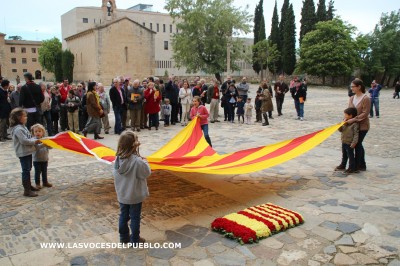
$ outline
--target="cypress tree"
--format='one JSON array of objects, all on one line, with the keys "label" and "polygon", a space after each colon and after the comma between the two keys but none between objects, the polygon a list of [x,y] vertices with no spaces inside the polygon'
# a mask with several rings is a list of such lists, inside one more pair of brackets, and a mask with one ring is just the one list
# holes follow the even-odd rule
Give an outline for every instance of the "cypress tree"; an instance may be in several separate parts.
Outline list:
[{"label": "cypress tree", "polygon": [[328,5],[327,16],[327,20],[333,20],[334,16],[334,11],[337,11],[334,8],[334,1],[332,0],[330,0]]},{"label": "cypress tree", "polygon": [[326,9],[325,0],[319,0],[316,16],[317,18],[317,22],[324,21],[328,20],[327,19],[327,13]]},{"label": "cypress tree", "polygon": [[74,56],[68,48],[67,50],[63,51],[62,56],[62,67],[63,77],[68,79],[69,80],[73,81],[73,76],[74,60]]},{"label": "cypress tree", "polygon": [[275,5],[272,18],[271,25],[271,29],[269,39],[272,43],[277,45],[279,47],[280,42],[279,23],[279,19],[277,9],[277,3],[275,0]]},{"label": "cypress tree", "polygon": [[[258,42],[266,39],[265,26],[265,24],[263,12],[263,0],[260,0],[259,4],[256,6],[254,18],[254,27],[253,31],[254,35],[254,44],[258,43]],[[255,52],[253,52],[253,70],[258,73],[260,72],[261,68],[261,66],[258,61],[256,57],[257,57]]]},{"label": "cypress tree", "polygon": [[284,0],[284,2],[281,9],[281,19],[279,25],[279,38],[278,49],[282,55],[281,58],[280,62],[278,62],[277,66],[279,71],[283,71],[283,66],[287,57],[284,56],[285,51],[284,50],[284,34],[287,22],[287,14],[289,7],[289,0]]},{"label": "cypress tree", "polygon": [[284,25],[283,32],[283,40],[281,53],[282,55],[282,69],[284,73],[291,75],[295,69],[296,59],[296,34],[295,17],[292,4],[290,4],[286,12],[286,21]]},{"label": "cypress tree", "polygon": [[316,20],[315,9],[314,1],[312,0],[305,0],[303,3],[302,11],[301,12],[301,16],[302,16],[300,21],[301,25],[300,30],[300,35],[299,40],[300,46],[304,35],[311,31],[315,29]]}]

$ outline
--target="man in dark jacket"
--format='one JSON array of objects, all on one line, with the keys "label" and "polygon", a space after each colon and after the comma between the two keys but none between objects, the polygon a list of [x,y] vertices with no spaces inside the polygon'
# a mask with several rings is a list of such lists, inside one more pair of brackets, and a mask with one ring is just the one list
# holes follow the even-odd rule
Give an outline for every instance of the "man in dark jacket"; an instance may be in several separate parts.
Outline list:
[{"label": "man in dark jacket", "polygon": [[5,79],[1,81],[0,94],[0,142],[4,142],[6,140],[11,140],[11,139],[7,137],[7,121],[9,117],[11,111],[11,107],[8,101],[8,92],[10,82]]},{"label": "man in dark jacket", "polygon": [[37,123],[42,123],[40,105],[45,99],[40,86],[33,81],[33,77],[31,73],[27,72],[24,75],[26,83],[21,89],[19,101],[19,106],[25,109],[28,114],[27,127],[30,131],[31,126]]},{"label": "man in dark jacket", "polygon": [[175,83],[173,79],[173,77],[169,77],[169,81],[168,82],[165,86],[165,91],[166,93],[165,98],[166,98],[170,99],[171,109],[171,124],[174,125],[178,122],[178,107],[179,109],[178,102],[179,89],[178,87]]},{"label": "man in dark jacket", "polygon": [[284,82],[284,78],[283,75],[280,75],[279,77],[279,81],[274,84],[274,88],[276,101],[277,106],[278,116],[281,116],[282,114],[282,108],[284,100],[285,95],[289,90],[289,89],[288,85]]},{"label": "man in dark jacket", "polygon": [[116,134],[122,134],[120,133],[124,130],[122,127],[122,117],[123,107],[126,103],[125,93],[121,86],[120,87],[120,82],[118,78],[114,78],[113,85],[109,93],[110,99],[112,103],[113,108],[115,117],[115,121],[114,132]]}]

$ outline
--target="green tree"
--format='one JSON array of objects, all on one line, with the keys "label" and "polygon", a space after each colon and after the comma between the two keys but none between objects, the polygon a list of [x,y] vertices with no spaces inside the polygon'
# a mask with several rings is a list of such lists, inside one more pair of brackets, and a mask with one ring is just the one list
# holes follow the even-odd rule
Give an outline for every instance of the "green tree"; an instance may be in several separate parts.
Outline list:
[{"label": "green tree", "polygon": [[327,19],[327,14],[325,0],[319,0],[319,1],[316,14],[317,22],[324,21],[328,20]]},{"label": "green tree", "polygon": [[59,50],[54,53],[54,59],[53,57],[54,63],[54,72],[53,72],[55,76],[55,80],[59,82],[64,80],[62,65],[62,54],[63,54],[62,50]]},{"label": "green tree", "polygon": [[[254,26],[253,30],[254,38],[254,45],[258,43],[258,42],[266,39],[265,27],[265,23],[263,11],[263,0],[260,0],[259,4],[256,6],[254,18]],[[259,61],[255,59],[255,55],[253,53],[253,68],[255,72],[259,73],[261,69],[265,68],[257,62]]]},{"label": "green tree", "polygon": [[187,73],[192,73],[201,70],[207,73],[214,73],[218,79],[221,73],[226,69],[227,61],[227,46],[229,41],[231,54],[230,52],[231,63],[230,66],[232,70],[240,70],[236,62],[245,57],[243,51],[243,40],[236,38],[231,38],[241,33],[249,34],[251,17],[245,9],[235,8],[233,4],[233,0],[204,0],[200,1],[184,0],[167,0],[165,8],[174,20],[178,29],[178,33],[175,33],[172,39],[173,54],[173,58],[177,67],[186,67]]},{"label": "green tree", "polygon": [[[275,75],[276,71],[276,64],[280,57],[280,54],[277,48],[277,45],[272,43],[272,41],[268,40],[262,40],[253,46],[253,50],[254,58],[258,64],[267,66],[268,64],[268,67]],[[263,79],[263,75],[262,74],[261,79]]]},{"label": "green tree", "polygon": [[283,32],[282,47],[281,51],[282,59],[282,69],[284,73],[291,75],[295,69],[296,61],[296,31],[295,18],[292,4],[290,4],[288,9],[286,13],[286,20],[283,29],[282,34]]},{"label": "green tree", "polygon": [[[279,21],[279,20],[277,8],[277,3],[275,0],[275,5],[274,7],[273,14],[271,22],[271,29],[269,39],[272,43],[273,44],[275,44],[279,52],[280,42]],[[276,63],[275,67],[278,68],[280,68],[280,57],[279,59]]]},{"label": "green tree", "polygon": [[330,21],[320,22],[316,24],[316,30],[310,32],[305,35],[300,50],[300,56],[301,58],[299,62],[297,72],[306,72],[307,74],[319,76],[323,78],[323,83],[324,85],[326,76],[330,76],[334,77],[346,75],[350,75],[359,63],[359,59],[356,42],[351,37],[355,30],[355,28],[349,25],[347,25],[341,20],[336,18]]},{"label": "green tree", "polygon": [[279,37],[278,48],[281,53],[282,56],[280,62],[278,62],[278,69],[279,71],[283,71],[283,65],[285,64],[284,60],[287,58],[284,55],[284,32],[286,27],[287,21],[287,14],[289,7],[289,0],[284,0],[284,1],[281,8],[281,14],[279,26]]},{"label": "green tree", "polygon": [[334,17],[334,11],[335,13],[336,9],[334,9],[334,1],[332,0],[330,0],[328,6],[327,14],[327,18],[325,19],[330,20],[332,20]]},{"label": "green tree", "polygon": [[8,39],[11,40],[22,40],[22,37],[17,35],[13,35],[15,36],[9,36]]},{"label": "green tree", "polygon": [[74,81],[73,76],[74,60],[74,56],[69,49],[62,51],[62,66],[63,78],[67,78],[70,81]]},{"label": "green tree", "polygon": [[[62,45],[58,38],[54,37],[54,38],[47,40],[43,41],[38,51],[39,55],[39,62],[43,69],[48,72],[55,73],[56,64],[58,53],[61,53],[62,47],[61,49]],[[59,57],[59,62],[61,67],[61,60]]]},{"label": "green tree", "polygon": [[377,72],[374,74],[383,74],[380,83],[383,84],[386,78],[397,77],[400,75],[400,10],[382,14],[379,23],[375,27],[370,39],[371,57],[371,64],[373,64],[373,70]]},{"label": "green tree", "polygon": [[304,0],[303,5],[301,13],[301,17],[300,24],[301,22],[300,30],[300,34],[299,41],[300,45],[303,38],[305,34],[315,29],[316,19],[315,8],[314,1],[312,0]]}]

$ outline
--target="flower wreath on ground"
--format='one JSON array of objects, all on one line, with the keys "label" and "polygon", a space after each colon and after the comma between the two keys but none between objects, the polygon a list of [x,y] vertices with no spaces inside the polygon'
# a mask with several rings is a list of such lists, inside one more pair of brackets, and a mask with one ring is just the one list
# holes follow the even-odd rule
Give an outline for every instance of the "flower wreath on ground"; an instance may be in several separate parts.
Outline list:
[{"label": "flower wreath on ground", "polygon": [[211,226],[213,230],[222,233],[226,237],[238,240],[241,244],[258,242],[259,240],[280,232],[303,223],[305,222],[301,214],[279,206],[268,203],[251,207],[238,212],[229,214],[221,218],[217,218],[212,222]]}]

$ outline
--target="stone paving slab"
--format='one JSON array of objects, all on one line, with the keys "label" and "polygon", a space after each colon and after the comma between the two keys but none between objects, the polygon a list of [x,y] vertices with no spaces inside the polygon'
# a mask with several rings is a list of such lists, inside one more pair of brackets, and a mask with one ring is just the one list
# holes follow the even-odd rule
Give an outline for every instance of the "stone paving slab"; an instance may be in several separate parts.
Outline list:
[{"label": "stone paving slab", "polygon": [[[49,165],[49,179],[55,186],[50,189],[42,189],[37,198],[23,198],[19,165],[9,142],[0,143],[0,200],[0,265],[334,265],[345,264],[365,265],[370,264],[399,265],[400,235],[399,213],[400,209],[400,175],[398,133],[400,101],[391,99],[391,91],[385,90],[381,92],[381,119],[371,118],[371,128],[364,142],[367,156],[368,171],[359,174],[346,176],[332,170],[340,160],[340,134],[336,133],[315,149],[295,159],[272,168],[249,174],[220,176],[155,171],[149,179],[150,197],[143,204],[141,232],[149,243],[163,243],[169,239],[185,243],[185,247],[180,249],[149,249],[135,250],[115,249],[73,250],[64,248],[58,249],[41,249],[39,243],[48,242],[66,243],[71,242],[118,242],[118,217],[119,213],[110,166],[95,162],[93,158],[52,150]],[[258,124],[248,125],[221,123],[210,124],[210,133],[215,149],[223,154],[251,147],[262,146],[313,132],[340,121],[348,101],[347,92],[343,89],[318,89],[311,87],[305,107],[305,121],[296,121],[292,99],[286,98],[283,110],[284,115],[271,120],[269,127],[262,127]],[[267,202],[271,202],[303,213],[306,223],[298,227],[263,240],[257,244],[241,246],[237,243],[211,231],[209,227],[213,219],[247,207]],[[173,126],[157,131],[143,131],[139,133],[142,155],[146,156],[157,150],[180,130],[181,126]],[[101,142],[115,149],[118,137],[110,133]]]}]

